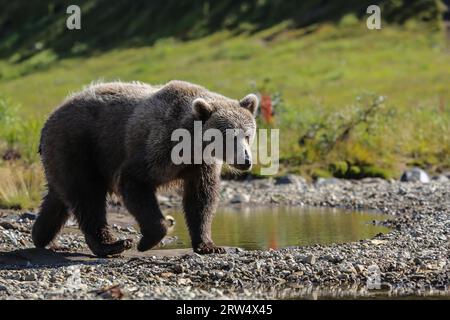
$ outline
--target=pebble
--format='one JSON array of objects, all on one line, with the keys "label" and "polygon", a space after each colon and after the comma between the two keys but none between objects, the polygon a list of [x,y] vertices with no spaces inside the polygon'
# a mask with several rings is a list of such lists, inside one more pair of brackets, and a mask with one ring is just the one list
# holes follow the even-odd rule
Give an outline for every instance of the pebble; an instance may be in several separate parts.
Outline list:
[{"label": "pebble", "polygon": [[239,193],[241,194],[236,194],[231,198],[230,203],[248,203],[250,200],[250,196],[244,193]]},{"label": "pebble", "polygon": [[32,221],[36,220],[37,216],[37,214],[32,212],[26,212],[20,215],[20,219],[23,219],[34,220]]},{"label": "pebble", "polygon": [[419,168],[411,168],[413,169],[406,170],[402,175],[400,180],[403,182],[414,182],[429,183],[430,179],[427,173],[423,170]]},{"label": "pebble", "polygon": [[305,259],[304,257],[302,261],[309,264],[314,265],[316,262],[316,257],[313,255],[309,255],[305,257]]}]

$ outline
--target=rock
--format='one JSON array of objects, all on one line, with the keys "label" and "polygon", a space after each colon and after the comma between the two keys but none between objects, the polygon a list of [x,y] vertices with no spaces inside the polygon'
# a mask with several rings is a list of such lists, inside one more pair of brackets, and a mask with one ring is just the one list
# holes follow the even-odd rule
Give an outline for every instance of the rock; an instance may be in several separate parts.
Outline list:
[{"label": "rock", "polygon": [[433,176],[432,179],[434,181],[442,183],[443,182],[449,182],[450,180],[446,175],[439,175],[437,176]]},{"label": "rock", "polygon": [[414,182],[429,183],[430,179],[427,173],[426,172],[419,168],[416,167],[405,171],[402,175],[400,179],[400,181],[405,182]]},{"label": "rock", "polygon": [[7,230],[17,230],[21,229],[21,226],[18,224],[14,222],[5,221],[1,221],[3,222],[0,222],[0,226]]},{"label": "rock", "polygon": [[284,176],[275,178],[275,185],[279,185],[294,184],[298,185],[302,183],[303,178],[291,174]]},{"label": "rock", "polygon": [[125,229],[127,232],[135,234],[138,233],[136,229],[131,226],[127,226],[129,227],[125,227],[127,228]]},{"label": "rock", "polygon": [[365,271],[365,267],[362,265],[358,264],[355,266],[355,270],[359,273],[363,273]]},{"label": "rock", "polygon": [[371,243],[375,245],[379,245],[388,243],[388,241],[386,240],[373,239],[369,241],[371,242]]},{"label": "rock", "polygon": [[122,290],[119,285],[114,285],[109,287],[103,288],[101,289],[96,292],[97,294],[98,295],[104,299],[112,299],[116,300],[121,299],[123,298],[124,294]]},{"label": "rock", "polygon": [[381,178],[371,177],[368,177],[360,179],[360,182],[366,184],[380,184],[385,183],[385,180]]},{"label": "rock", "polygon": [[335,185],[339,183],[339,179],[335,178],[318,178],[315,183],[316,188],[317,187],[320,187],[332,185]]},{"label": "rock", "polygon": [[184,267],[182,265],[178,264],[176,265],[174,265],[173,268],[174,273],[179,274],[184,272]]},{"label": "rock", "polygon": [[284,277],[286,277],[290,275],[291,273],[291,271],[287,270],[282,270],[281,273]]},{"label": "rock", "polygon": [[2,285],[0,285],[0,292],[3,291],[7,291],[7,287]]},{"label": "rock", "polygon": [[250,196],[244,193],[238,193],[240,194],[236,194],[230,199],[230,203],[248,203],[250,200]]},{"label": "rock", "polygon": [[29,274],[24,277],[24,281],[36,281],[37,279],[37,278],[36,274],[32,273]]},{"label": "rock", "polygon": [[180,285],[188,285],[192,283],[192,281],[188,278],[181,278],[177,279],[177,284]]},{"label": "rock", "polygon": [[164,272],[159,275],[163,278],[169,278],[175,276],[175,274],[171,272]]},{"label": "rock", "polygon": [[333,263],[339,263],[343,261],[344,259],[340,256],[331,255],[327,255],[323,257],[323,259]]},{"label": "rock", "polygon": [[369,288],[369,291],[388,292],[392,291],[392,285],[388,283],[384,282],[380,284],[379,287],[376,286],[372,288]]},{"label": "rock", "polygon": [[213,279],[217,279],[219,280],[223,278],[224,277],[224,273],[221,271],[219,271],[215,270],[217,271],[212,271],[211,274]]},{"label": "rock", "polygon": [[258,186],[258,188],[265,189],[267,189],[272,188],[273,184],[273,183],[269,181],[271,180],[267,181],[264,181],[257,184]]},{"label": "rock", "polygon": [[36,220],[37,216],[37,214],[30,212],[26,212],[20,215],[20,219]]},{"label": "rock", "polygon": [[177,236],[167,236],[163,238],[160,243],[159,246],[163,247],[177,242],[178,238]]},{"label": "rock", "polygon": [[342,263],[339,268],[339,270],[343,273],[352,274],[356,274],[357,272],[357,271],[353,266],[352,264],[347,262],[348,263]]},{"label": "rock", "polygon": [[309,255],[305,257],[302,260],[302,261],[311,265],[314,265],[316,262],[316,257],[313,255]]}]

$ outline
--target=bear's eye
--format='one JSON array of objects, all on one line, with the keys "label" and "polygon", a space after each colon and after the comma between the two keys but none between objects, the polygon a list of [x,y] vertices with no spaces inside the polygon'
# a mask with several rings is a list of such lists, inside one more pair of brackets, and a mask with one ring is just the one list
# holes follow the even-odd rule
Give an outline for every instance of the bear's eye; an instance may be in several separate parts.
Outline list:
[{"label": "bear's eye", "polygon": [[250,136],[245,136],[245,141],[246,139],[247,144],[250,144]]}]

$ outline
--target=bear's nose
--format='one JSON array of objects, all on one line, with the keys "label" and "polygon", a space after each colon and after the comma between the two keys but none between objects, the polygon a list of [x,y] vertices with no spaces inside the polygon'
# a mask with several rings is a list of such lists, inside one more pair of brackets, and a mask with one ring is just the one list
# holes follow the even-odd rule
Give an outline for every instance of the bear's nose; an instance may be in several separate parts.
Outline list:
[{"label": "bear's nose", "polygon": [[245,152],[244,165],[249,167],[250,165],[251,167],[251,159],[246,149]]}]

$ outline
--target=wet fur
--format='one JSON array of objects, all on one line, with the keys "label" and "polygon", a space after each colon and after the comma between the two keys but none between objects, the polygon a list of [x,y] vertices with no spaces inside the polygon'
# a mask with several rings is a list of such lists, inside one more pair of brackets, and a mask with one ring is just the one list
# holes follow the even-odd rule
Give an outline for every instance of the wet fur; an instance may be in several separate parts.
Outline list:
[{"label": "wet fur", "polygon": [[116,83],[94,84],[82,91],[72,95],[50,116],[42,130],[39,149],[48,185],[48,193],[43,199],[38,218],[33,227],[32,238],[36,247],[45,247],[53,240],[72,212],[75,216],[90,248],[96,255],[105,256],[121,253],[132,245],[129,240],[116,241],[109,230],[106,218],[105,200],[108,192],[116,192],[120,194],[126,207],[138,222],[142,235],[138,248],[142,251],[152,248],[166,235],[168,226],[158,204],[155,192],[159,189],[176,185],[184,186],[183,206],[194,250],[200,253],[225,252],[222,248],[215,247],[211,237],[211,222],[217,203],[221,163],[193,165],[174,165],[170,160],[171,148],[176,143],[170,141],[172,131],[180,127],[193,131],[193,122],[200,117],[192,108],[193,100],[199,97],[205,99],[218,115],[205,122],[205,127],[220,127],[231,124],[235,127],[255,126],[251,112],[242,109],[239,102],[209,91],[203,87],[180,81],[172,81],[163,86],[155,87],[140,83]]}]

